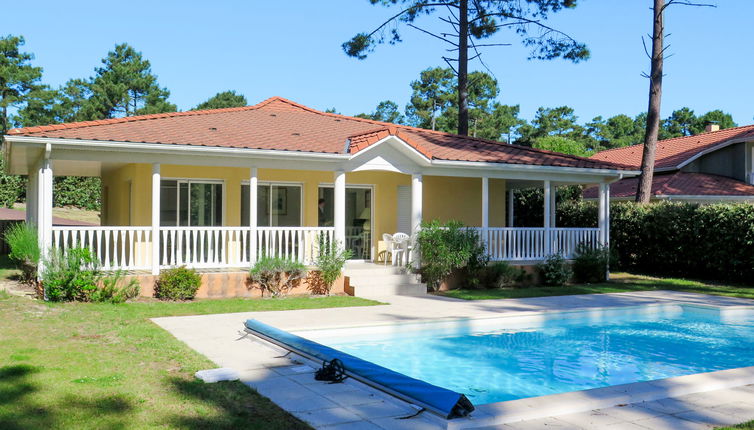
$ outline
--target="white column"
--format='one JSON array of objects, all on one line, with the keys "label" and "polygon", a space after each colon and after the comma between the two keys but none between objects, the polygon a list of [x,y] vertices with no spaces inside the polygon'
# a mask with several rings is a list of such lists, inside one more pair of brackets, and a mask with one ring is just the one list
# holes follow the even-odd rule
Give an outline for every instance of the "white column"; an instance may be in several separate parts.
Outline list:
[{"label": "white column", "polygon": [[345,217],[345,205],[346,183],[346,176],[344,171],[336,171],[334,175],[334,214],[335,240],[341,248],[345,247],[346,234]]},{"label": "white column", "polygon": [[52,218],[53,196],[53,175],[51,161],[47,158],[40,160],[36,181],[36,192],[35,215],[40,247],[43,256],[47,255],[52,245]]},{"label": "white column", "polygon": [[[599,208],[599,221],[598,221],[600,230],[599,237],[600,246],[610,249],[610,184],[601,183],[599,190],[600,197]],[[606,280],[610,280],[610,262],[608,257],[607,266],[605,276]]]},{"label": "white column", "polygon": [[507,218],[508,220],[507,227],[514,227],[514,219],[515,197],[514,190],[507,190],[508,198],[508,209]]},{"label": "white column", "polygon": [[555,228],[556,226],[556,205],[557,187],[553,184],[551,184],[550,189],[550,227]]},{"label": "white column", "polygon": [[[423,200],[423,179],[422,174],[412,174],[411,193],[411,236],[415,239],[421,227],[422,220]],[[420,268],[420,263],[419,254],[416,248],[414,248],[413,254],[410,258],[415,268]]]},{"label": "white column", "polygon": [[29,169],[26,190],[26,223],[30,225],[37,226],[37,203],[38,196],[37,192],[39,172],[38,166],[34,165]]},{"label": "white column", "polygon": [[607,220],[608,208],[609,204],[607,199],[609,195],[607,184],[600,182],[599,187],[598,228],[599,228],[598,241],[600,246],[604,246],[606,243],[608,218]]},{"label": "white column", "polygon": [[482,215],[481,225],[482,229],[481,234],[482,241],[486,247],[489,240],[488,228],[489,229],[489,177],[482,177],[482,203],[481,207]]},{"label": "white column", "polygon": [[258,234],[257,230],[258,224],[258,168],[250,167],[249,183],[249,222],[250,230],[249,235],[250,257],[250,264],[253,265],[257,259],[257,240]]},{"label": "white column", "polygon": [[544,184],[544,247],[545,255],[549,255],[553,252],[552,248],[552,244],[550,231],[551,225],[551,217],[552,213],[551,208],[552,200],[551,196],[552,192],[551,184],[549,180],[545,180]]},{"label": "white column", "polygon": [[158,275],[160,271],[160,198],[161,184],[160,163],[153,163],[152,168],[152,207],[151,205],[152,215],[151,221],[152,229],[152,275]]}]

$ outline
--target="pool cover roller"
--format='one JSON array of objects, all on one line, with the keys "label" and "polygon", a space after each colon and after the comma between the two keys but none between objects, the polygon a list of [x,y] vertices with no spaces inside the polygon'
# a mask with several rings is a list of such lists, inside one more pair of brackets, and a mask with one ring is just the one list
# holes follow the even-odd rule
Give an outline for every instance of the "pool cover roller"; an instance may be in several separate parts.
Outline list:
[{"label": "pool cover roller", "polygon": [[340,360],[349,374],[377,386],[397,393],[421,406],[425,407],[443,415],[448,419],[466,416],[475,409],[465,395],[415,379],[394,371],[318,343],[268,325],[253,319],[245,321],[245,326],[248,331],[292,351],[324,361],[329,361],[336,358]]}]

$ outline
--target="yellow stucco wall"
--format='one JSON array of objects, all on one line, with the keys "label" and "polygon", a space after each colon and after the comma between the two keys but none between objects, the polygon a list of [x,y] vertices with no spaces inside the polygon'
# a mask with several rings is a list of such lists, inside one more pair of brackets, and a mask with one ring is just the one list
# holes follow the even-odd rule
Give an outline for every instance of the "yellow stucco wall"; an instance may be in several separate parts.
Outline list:
[{"label": "yellow stucco wall", "polygon": [[[151,224],[151,164],[129,164],[121,168],[105,172],[102,177],[103,192],[106,196],[103,212],[103,225],[136,225],[146,226]],[[423,216],[425,220],[437,219],[444,221],[455,219],[472,226],[481,226],[481,179],[449,177],[425,176],[423,180]],[[383,233],[394,233],[397,228],[397,186],[411,186],[411,175],[390,172],[368,171],[346,173],[346,185],[371,185],[374,191],[373,195],[374,209],[373,230],[374,246]],[[249,179],[249,169],[243,168],[161,165],[161,175],[163,179],[208,179],[224,181],[224,226],[240,226],[241,182]],[[266,169],[260,168],[258,174],[259,182],[285,182],[300,183],[302,187],[303,226],[316,226],[318,221],[317,203],[319,186],[333,183],[333,173],[326,172]],[[506,187],[505,180],[491,179],[490,184],[490,226],[505,226]]]}]

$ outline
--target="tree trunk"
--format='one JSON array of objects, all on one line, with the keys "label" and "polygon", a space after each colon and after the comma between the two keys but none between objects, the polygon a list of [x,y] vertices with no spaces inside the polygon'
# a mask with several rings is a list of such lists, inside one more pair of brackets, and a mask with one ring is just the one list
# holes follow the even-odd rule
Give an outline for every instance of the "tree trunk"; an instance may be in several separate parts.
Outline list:
[{"label": "tree trunk", "polygon": [[663,70],[663,45],[664,29],[663,16],[665,5],[665,0],[654,0],[654,17],[652,43],[652,51],[648,111],[641,168],[641,174],[636,195],[636,202],[644,204],[650,201],[655,159],[655,155],[659,132]]},{"label": "tree trunk", "polygon": [[458,104],[459,108],[458,115],[458,134],[466,136],[469,128],[468,107],[468,85],[467,85],[468,71],[468,0],[460,0],[459,11],[459,35],[458,72]]}]

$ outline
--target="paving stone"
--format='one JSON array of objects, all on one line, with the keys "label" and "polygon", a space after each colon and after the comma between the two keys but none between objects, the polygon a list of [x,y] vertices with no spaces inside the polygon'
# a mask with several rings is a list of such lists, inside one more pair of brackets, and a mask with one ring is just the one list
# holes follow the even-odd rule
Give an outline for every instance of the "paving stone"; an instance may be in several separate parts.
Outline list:
[{"label": "paving stone", "polygon": [[599,411],[623,421],[634,421],[643,419],[647,419],[663,415],[665,414],[652,409],[650,409],[640,406],[642,404],[629,404],[622,406],[618,406],[610,408],[600,409]]},{"label": "paving stone", "polygon": [[345,408],[332,408],[328,409],[321,409],[313,411],[292,412],[293,415],[315,427],[321,427],[363,421],[362,418]]},{"label": "paving stone", "polygon": [[366,421],[361,421],[359,422],[355,422],[323,427],[321,428],[328,430],[382,430],[382,428],[373,423]]},{"label": "paving stone", "polygon": [[710,425],[711,426],[726,426],[738,424],[748,420],[747,418],[728,413],[718,410],[707,408],[675,414],[674,416],[687,420]]},{"label": "paving stone", "polygon": [[379,402],[375,402],[351,406],[348,409],[361,416],[367,419],[390,417],[402,417],[414,414],[418,411],[406,404],[400,405],[391,402],[383,401]]},{"label": "paving stone", "polygon": [[312,395],[303,397],[278,398],[273,400],[277,405],[289,412],[297,412],[314,411],[324,409],[337,408],[339,405],[313,392]]},{"label": "paving stone", "polygon": [[710,426],[701,423],[689,421],[670,415],[665,415],[645,420],[638,420],[633,423],[651,430],[705,430],[711,428]]},{"label": "paving stone", "polygon": [[557,419],[580,427],[591,428],[601,427],[606,425],[618,423],[625,420],[621,419],[597,410],[592,411],[563,415],[558,415]]},{"label": "paving stone", "polygon": [[370,421],[382,428],[386,430],[437,430],[446,428],[433,421],[420,416],[414,418],[403,420],[391,418],[374,419]]},{"label": "paving stone", "polygon": [[732,402],[710,408],[717,412],[724,413],[736,416],[744,419],[745,421],[754,420],[754,403],[744,402]]},{"label": "paving stone", "polygon": [[354,389],[349,391],[334,393],[327,395],[328,399],[342,406],[348,406],[361,405],[371,403],[381,402],[385,400],[384,396],[381,395],[375,391],[369,391],[358,389]]},{"label": "paving stone", "polygon": [[540,419],[523,421],[515,423],[508,423],[502,428],[513,430],[536,430],[547,429],[570,430],[583,430],[584,428],[576,424],[564,421],[557,418],[550,417]]},{"label": "paving stone", "polygon": [[671,398],[667,398],[658,400],[638,403],[639,406],[650,409],[667,414],[674,414],[695,409],[697,406],[691,403]]},{"label": "paving stone", "polygon": [[604,429],[600,428],[602,430],[646,430],[646,427],[641,426],[637,424],[630,422],[621,422],[605,426]]}]

